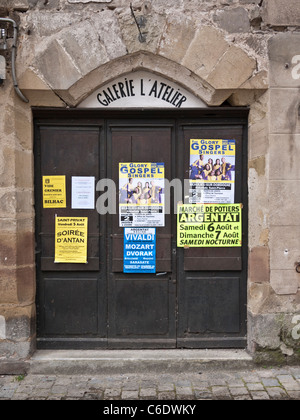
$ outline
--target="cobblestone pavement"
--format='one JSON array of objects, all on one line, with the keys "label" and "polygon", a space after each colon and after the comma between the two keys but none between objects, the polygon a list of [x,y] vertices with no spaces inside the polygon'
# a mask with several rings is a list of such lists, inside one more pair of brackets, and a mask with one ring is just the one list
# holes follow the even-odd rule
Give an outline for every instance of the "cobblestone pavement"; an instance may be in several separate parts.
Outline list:
[{"label": "cobblestone pavement", "polygon": [[0,376],[0,400],[148,400],[260,400],[300,400],[300,367],[285,367],[283,368],[259,368],[248,371],[208,371],[191,373],[167,374],[159,374],[99,375],[90,376],[78,375],[71,376],[59,375],[36,375],[30,374],[26,376]]}]

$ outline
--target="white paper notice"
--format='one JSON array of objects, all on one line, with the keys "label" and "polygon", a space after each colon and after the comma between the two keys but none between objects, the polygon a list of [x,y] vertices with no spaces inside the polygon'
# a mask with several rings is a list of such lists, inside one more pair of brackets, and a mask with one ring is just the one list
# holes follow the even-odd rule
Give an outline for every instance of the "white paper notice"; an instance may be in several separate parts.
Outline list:
[{"label": "white paper notice", "polygon": [[95,209],[95,177],[72,177],[72,209]]}]

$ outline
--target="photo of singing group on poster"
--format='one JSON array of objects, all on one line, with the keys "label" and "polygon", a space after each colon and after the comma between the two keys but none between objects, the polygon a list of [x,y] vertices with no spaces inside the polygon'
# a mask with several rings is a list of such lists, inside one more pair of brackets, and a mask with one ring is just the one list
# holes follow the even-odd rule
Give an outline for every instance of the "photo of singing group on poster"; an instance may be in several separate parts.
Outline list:
[{"label": "photo of singing group on poster", "polygon": [[234,203],[235,173],[235,140],[205,139],[192,139],[190,145],[190,168],[189,177],[190,181],[189,200],[189,204],[206,203],[220,203],[229,204]]},{"label": "photo of singing group on poster", "polygon": [[164,213],[164,163],[119,163],[119,185],[120,227],[148,227],[155,226],[163,227],[165,218]]},{"label": "photo of singing group on poster", "polygon": [[163,186],[161,186],[153,180],[150,182],[144,179],[140,181],[136,181],[132,178],[129,178],[127,183],[122,187],[120,189],[120,203],[123,204],[146,205],[150,205],[156,203],[162,204],[162,200]]}]

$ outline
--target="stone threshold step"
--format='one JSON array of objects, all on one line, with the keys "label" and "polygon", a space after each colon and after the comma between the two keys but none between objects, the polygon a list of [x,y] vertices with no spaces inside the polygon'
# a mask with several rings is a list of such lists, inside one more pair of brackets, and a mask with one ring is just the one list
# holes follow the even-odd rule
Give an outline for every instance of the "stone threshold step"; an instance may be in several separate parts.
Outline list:
[{"label": "stone threshold step", "polygon": [[61,374],[72,375],[79,374],[83,375],[96,374],[118,374],[141,373],[165,373],[194,372],[213,369],[246,369],[254,366],[252,358],[245,350],[39,350],[30,358],[30,374]]}]

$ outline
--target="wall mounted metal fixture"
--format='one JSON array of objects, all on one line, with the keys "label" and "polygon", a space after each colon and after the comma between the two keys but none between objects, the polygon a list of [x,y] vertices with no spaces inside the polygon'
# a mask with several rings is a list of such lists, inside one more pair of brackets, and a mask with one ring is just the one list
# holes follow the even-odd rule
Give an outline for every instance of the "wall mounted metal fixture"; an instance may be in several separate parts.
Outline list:
[{"label": "wall mounted metal fixture", "polygon": [[130,4],[131,13],[134,19],[136,24],[139,31],[139,36],[138,38],[141,43],[142,43],[146,42],[146,38],[145,34],[142,33],[141,28],[145,26],[146,20],[144,17],[137,18],[135,15],[132,4]]},{"label": "wall mounted metal fixture", "polygon": [[[13,19],[7,18],[0,18],[0,24],[3,23],[8,23],[13,25],[14,34],[13,39],[12,52],[11,56],[12,64],[11,63],[12,69],[12,77],[15,91],[22,101],[28,103],[29,101],[22,93],[19,88],[16,77],[15,67],[16,57],[17,41],[18,31],[18,27],[16,23]],[[6,28],[1,28],[0,31],[0,49],[5,50],[7,49],[7,33]]]}]

